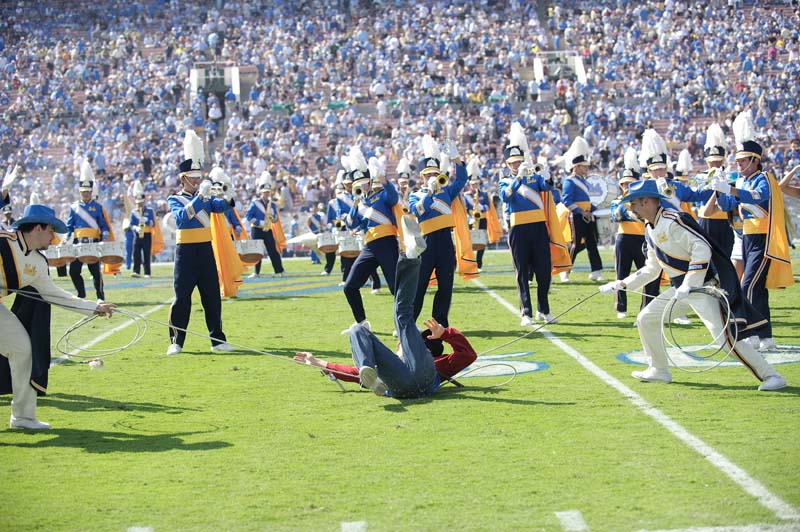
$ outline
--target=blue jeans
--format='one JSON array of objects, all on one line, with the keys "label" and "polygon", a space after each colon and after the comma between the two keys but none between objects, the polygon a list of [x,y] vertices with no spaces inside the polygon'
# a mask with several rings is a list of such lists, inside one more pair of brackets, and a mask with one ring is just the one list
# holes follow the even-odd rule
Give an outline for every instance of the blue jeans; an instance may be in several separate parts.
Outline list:
[{"label": "blue jeans", "polygon": [[374,368],[389,390],[389,395],[398,398],[414,398],[426,396],[435,392],[439,384],[439,379],[435,369],[433,358],[417,328],[413,313],[413,308],[420,268],[420,259],[409,259],[402,256],[397,264],[394,318],[399,341],[404,355],[401,359],[366,328],[360,325],[355,325],[351,328],[350,341],[354,362],[358,368],[369,366]]}]

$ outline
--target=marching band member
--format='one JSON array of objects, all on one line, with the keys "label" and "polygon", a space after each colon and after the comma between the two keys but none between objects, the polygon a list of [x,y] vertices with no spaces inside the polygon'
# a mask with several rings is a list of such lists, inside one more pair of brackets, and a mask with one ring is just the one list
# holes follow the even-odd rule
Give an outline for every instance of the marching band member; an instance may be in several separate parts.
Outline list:
[{"label": "marching band member", "polygon": [[135,196],[136,208],[132,210],[129,219],[129,227],[134,235],[133,264],[133,272],[131,276],[136,278],[140,277],[140,272],[143,263],[144,266],[144,278],[150,278],[151,272],[151,254],[153,239],[153,235],[155,228],[155,214],[152,208],[146,206],[144,188],[138,191]]},{"label": "marching band member", "polygon": [[[692,203],[706,200],[711,195],[710,191],[699,193],[693,190],[686,184],[674,179],[675,176],[668,171],[668,157],[666,144],[661,136],[653,129],[646,129],[642,137],[642,146],[639,157],[640,166],[647,168],[647,174],[643,177],[656,180],[658,188],[664,197],[665,207],[672,208],[686,213],[693,217],[695,216],[691,207]],[[684,165],[691,167],[691,159],[687,162],[684,155]],[[685,170],[688,177],[689,170]]]},{"label": "marching band member", "polygon": [[[694,310],[715,339],[722,337],[721,341],[741,363],[751,371],[761,383],[758,389],[762,391],[777,390],[786,387],[786,382],[745,339],[765,324],[765,320],[744,298],[733,267],[729,259],[714,243],[709,241],[698,225],[688,214],[662,207],[660,201],[665,199],[653,180],[632,182],[627,193],[620,201],[630,203],[631,210],[647,222],[646,233],[648,252],[645,266],[622,280],[613,281],[600,287],[601,293],[609,293],[619,290],[637,290],[647,283],[659,278],[663,269],[670,277],[671,287],[648,304],[637,316],[638,330],[644,349],[650,360],[647,370],[631,372],[633,377],[645,382],[671,382],[667,353],[662,337],[662,314],[673,299],[675,311]],[[691,291],[704,286],[717,284],[727,295],[733,315],[728,323],[723,320],[726,312],[719,300],[706,294]],[[739,330],[734,337],[731,329]]]},{"label": "marching band member", "polygon": [[[628,193],[629,185],[639,180],[640,175],[636,152],[632,147],[628,147],[624,156],[624,169],[618,183],[622,193],[619,198],[611,202],[611,220],[619,224],[615,241],[615,271],[617,281],[625,278],[630,274],[633,263],[639,270],[643,267],[646,259],[644,250],[646,246],[644,222],[628,210],[624,202],[619,200]],[[645,285],[640,307],[640,312],[659,292],[659,280],[657,279]],[[621,290],[616,293],[615,308],[619,319],[627,317],[627,291]]]},{"label": "marching band member", "polygon": [[9,204],[2,207],[2,212],[3,218],[0,222],[0,229],[5,230],[11,230],[14,222],[12,206]]},{"label": "marching band member", "polygon": [[563,271],[570,268],[569,255],[546,178],[550,176],[546,168],[542,167],[539,174],[535,174],[533,166],[527,158],[530,154],[524,131],[518,122],[513,122],[509,135],[509,143],[504,150],[504,156],[511,175],[500,180],[500,195],[510,215],[509,244],[516,277],[521,310],[521,326],[533,326],[533,314],[528,281],[530,272],[535,274],[537,285],[537,306],[536,319],[548,323],[557,323],[550,313],[548,293],[550,287],[552,270]]},{"label": "marching band member", "polygon": [[18,289],[39,293],[37,298],[17,295],[10,310],[4,305],[0,305],[0,336],[4,340],[0,344],[0,393],[12,393],[10,427],[37,430],[48,430],[51,425],[36,419],[37,391],[47,392],[47,374],[50,364],[50,304],[55,304],[82,314],[111,316],[116,306],[108,303],[88,301],[74,296],[54,285],[49,275],[49,269],[46,259],[41,251],[47,248],[57,233],[67,233],[66,225],[55,216],[54,210],[43,205],[33,204],[26,207],[22,218],[16,221],[12,231],[0,233],[0,272],[2,276],[1,296]]},{"label": "marching band member", "polygon": [[426,243],[426,250],[422,253],[420,271],[414,307],[414,319],[418,318],[421,312],[431,276],[435,269],[437,287],[433,302],[432,317],[445,327],[449,327],[449,317],[456,264],[456,251],[453,241],[452,231],[456,224],[453,205],[459,198],[459,194],[466,184],[468,178],[465,164],[461,160],[454,144],[448,142],[445,155],[455,164],[455,178],[451,183],[446,173],[450,163],[440,165],[438,145],[431,136],[425,135],[422,142],[424,155],[419,164],[421,178],[424,184],[422,189],[409,197],[409,212],[416,217]]},{"label": "marching band member", "polygon": [[736,163],[740,176],[734,187],[723,177],[714,181],[711,187],[719,193],[715,199],[720,208],[726,212],[738,209],[743,222],[743,248],[744,270],[741,283],[745,296],[768,321],[758,345],[759,350],[775,349],[770,318],[769,289],[789,287],[794,283],[789,256],[788,241],[785,230],[783,202],[783,196],[774,177],[764,172],[762,166],[762,147],[757,141],[751,114],[749,110],[739,113],[733,123],[734,136],[737,144]]},{"label": "marching band member", "polygon": [[349,229],[364,231],[364,247],[352,265],[343,289],[356,323],[369,327],[359,289],[380,266],[391,293],[394,294],[396,265],[399,256],[397,223],[393,211],[393,206],[397,203],[398,197],[396,189],[384,176],[380,178],[383,189],[379,191],[371,189],[371,177],[366,160],[358,146],[352,146],[349,155],[349,163],[353,169],[352,175],[353,204],[346,218]]},{"label": "marching band member", "polygon": [[[467,211],[470,215],[470,227],[474,230],[486,231],[488,244],[495,244],[502,236],[502,228],[492,201],[487,192],[481,189],[479,158],[476,156],[471,159],[467,165],[467,171],[469,178],[466,189],[463,195]],[[477,251],[475,255],[478,271],[482,270],[483,259],[485,248]]]},{"label": "marching band member", "polygon": [[[325,204],[312,205],[312,210],[306,221],[306,225],[311,232],[317,235],[331,230],[325,214]],[[321,275],[329,276],[335,263],[336,251],[324,252],[325,260],[325,265]]]},{"label": "marching band member", "polygon": [[[724,173],[723,165],[726,157],[726,143],[724,134],[719,124],[713,123],[708,127],[704,149],[704,154],[707,170],[696,178],[697,181],[702,181],[709,187],[715,177],[722,177]],[[715,242],[731,257],[735,237],[728,215],[725,211],[719,210],[713,214],[706,214],[703,208],[698,214],[698,223],[711,240]],[[707,201],[713,191],[703,200]]]},{"label": "marching band member", "polygon": [[[273,231],[275,222],[280,220],[276,202],[272,200],[271,191],[271,186],[266,176],[262,176],[258,188],[259,197],[252,200],[246,213],[246,217],[251,223],[251,239],[256,240],[263,240],[276,277],[281,277],[285,274],[275,232]],[[255,266],[255,271],[249,278],[256,278],[260,276],[261,266],[261,260]]]},{"label": "marching band member", "polygon": [[[81,175],[79,186],[80,200],[71,205],[67,221],[68,232],[73,236],[73,244],[99,242],[108,239],[110,228],[103,208],[97,201],[93,200],[94,178],[90,162],[86,158],[81,165]],[[80,299],[86,297],[85,285],[81,273],[84,264],[78,259],[69,264],[69,274]],[[97,298],[102,301],[105,297],[101,263],[86,264],[92,278]]]},{"label": "marching band member", "polygon": [[193,130],[187,129],[184,141],[184,160],[179,166],[182,191],[168,198],[168,204],[177,226],[174,272],[174,283],[175,299],[170,309],[169,323],[171,344],[166,355],[176,355],[182,352],[191,312],[191,298],[195,287],[199,288],[206,323],[212,343],[211,350],[215,352],[229,352],[235,350],[227,342],[222,328],[221,305],[217,267],[212,244],[211,213],[221,213],[233,207],[233,200],[212,197],[212,182],[203,179],[202,165],[205,159],[202,141]]},{"label": "marching band member", "polygon": [[[570,174],[563,182],[562,202],[570,212],[569,221],[571,228],[572,242],[570,250],[571,254],[570,258],[573,265],[578,253],[585,249],[589,256],[591,271],[588,278],[593,281],[602,281],[602,261],[598,250],[597,237],[597,224],[593,212],[597,207],[591,203],[588,185],[586,178],[589,172],[590,148],[586,140],[579,136],[575,138],[570,148],[564,155],[565,170]],[[562,274],[562,281],[568,281],[568,275]]]}]

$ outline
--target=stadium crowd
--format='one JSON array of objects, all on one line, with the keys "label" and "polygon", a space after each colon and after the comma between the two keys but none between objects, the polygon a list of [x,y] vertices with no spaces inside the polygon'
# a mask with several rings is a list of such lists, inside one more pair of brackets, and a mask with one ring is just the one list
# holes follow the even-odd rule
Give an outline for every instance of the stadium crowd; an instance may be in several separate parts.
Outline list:
[{"label": "stadium crowd", "polygon": [[[176,189],[183,131],[189,127],[204,127],[212,159],[232,176],[241,211],[255,193],[256,181],[265,170],[271,172],[284,218],[331,197],[340,157],[356,142],[367,156],[385,154],[390,177],[400,156],[417,161],[423,133],[455,140],[467,154],[478,155],[487,190],[494,193],[504,169],[501,153],[511,120],[520,120],[528,133],[534,154],[555,162],[578,133],[587,139],[600,172],[618,171],[624,152],[648,125],[658,129],[674,153],[687,146],[699,162],[707,125],[716,119],[729,135],[732,119],[743,107],[751,107],[764,141],[766,165],[779,175],[800,162],[797,131],[800,78],[798,8],[783,3],[574,1],[550,5],[534,2],[378,2],[142,1],[105,0],[79,3],[21,1],[0,6],[0,166],[24,168],[13,193],[18,199],[36,196],[62,214],[76,198],[80,164],[88,157],[97,177],[97,195],[117,225],[125,213],[122,199],[136,179],[144,184],[150,205],[161,215],[167,211],[165,198]],[[196,63],[255,67],[256,81],[246,94],[189,94],[189,76]],[[540,82],[530,79],[534,56],[550,50],[576,50],[585,62],[586,84],[573,75],[549,76]]]}]

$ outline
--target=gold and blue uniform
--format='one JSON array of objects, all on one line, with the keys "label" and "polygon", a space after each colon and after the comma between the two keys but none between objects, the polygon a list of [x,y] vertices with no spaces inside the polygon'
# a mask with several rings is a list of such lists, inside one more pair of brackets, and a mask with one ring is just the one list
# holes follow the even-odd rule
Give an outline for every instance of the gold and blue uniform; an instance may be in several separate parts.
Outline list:
[{"label": "gold and blue uniform", "polygon": [[[109,230],[103,208],[98,202],[92,200],[88,202],[78,201],[71,205],[67,221],[68,232],[73,235],[73,244],[99,242],[108,238]],[[86,298],[84,281],[81,274],[83,263],[79,261],[72,261],[69,266],[69,274],[79,298]],[[95,290],[98,299],[105,299],[103,279],[100,262],[86,265],[92,277]]]},{"label": "gold and blue uniform", "polygon": [[155,224],[155,214],[152,208],[144,207],[141,209],[136,209],[131,212],[129,219],[129,227],[137,226],[140,230],[132,232],[134,236],[133,253],[133,267],[134,273],[138,275],[143,265],[145,275],[151,275],[151,260],[152,240]]},{"label": "gold and blue uniform", "polygon": [[[477,204],[475,201],[475,194],[473,193],[463,195],[465,203],[466,209],[470,216],[469,223],[471,228],[476,229],[487,230],[488,226],[488,217],[490,210],[490,199],[487,193],[483,190],[479,190]],[[476,260],[478,268],[482,268],[483,260],[485,249],[481,249],[476,252]],[[476,211],[480,213],[480,218],[476,221],[472,216]]]},{"label": "gold and blue uniform", "polygon": [[434,193],[417,192],[409,197],[409,210],[417,219],[427,246],[421,257],[421,264],[416,296],[414,304],[414,319],[418,318],[422,310],[424,299],[432,273],[436,271],[437,290],[433,300],[432,317],[445,327],[449,327],[449,310],[451,305],[456,261],[452,232],[455,222],[451,204],[457,200],[468,179],[466,166],[463,162],[455,165],[455,179]]},{"label": "gold and blue uniform", "polygon": [[563,187],[562,202],[571,212],[570,221],[572,233],[571,260],[574,265],[576,253],[586,249],[589,259],[592,272],[598,272],[603,269],[602,262],[598,249],[597,236],[597,226],[596,221],[586,222],[583,218],[584,213],[588,214],[597,209],[590,201],[588,185],[585,179],[572,174],[564,180]]},{"label": "gold and blue uniform", "polygon": [[[250,221],[251,227],[251,238],[254,240],[263,240],[274,271],[277,275],[284,272],[281,256],[277,249],[275,238],[271,227],[272,221],[277,219],[279,215],[275,202],[270,201],[267,206],[262,199],[258,198],[251,202],[246,213],[246,218]],[[261,260],[255,266],[255,273],[259,275],[261,268]]]},{"label": "gold and blue uniform", "polygon": [[218,274],[212,244],[211,213],[222,213],[232,207],[229,202],[221,198],[204,199],[199,196],[186,193],[181,193],[168,197],[168,204],[177,226],[174,277],[175,300],[170,310],[170,335],[173,344],[183,347],[191,311],[191,298],[195,287],[199,288],[206,323],[213,345],[224,343],[226,339],[222,329],[220,292]]}]

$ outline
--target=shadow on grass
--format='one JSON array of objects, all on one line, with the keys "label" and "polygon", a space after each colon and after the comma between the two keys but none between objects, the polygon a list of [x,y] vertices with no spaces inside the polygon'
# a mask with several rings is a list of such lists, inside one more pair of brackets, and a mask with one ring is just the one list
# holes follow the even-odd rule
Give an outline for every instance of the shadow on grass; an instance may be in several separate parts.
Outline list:
[{"label": "shadow on grass", "polygon": [[[693,388],[713,390],[745,391],[750,392],[757,391],[758,384],[756,380],[752,385],[727,385],[715,383],[704,383],[684,381],[677,381],[673,380],[671,385],[684,386],[684,387]],[[787,387],[780,390],[768,392],[758,392],[760,396],[768,397],[774,394],[800,396],[800,387]]]},{"label": "shadow on grass", "polygon": [[574,406],[576,402],[556,402],[506,398],[497,396],[508,391],[498,388],[494,389],[464,385],[464,387],[446,387],[437,391],[435,395],[416,399],[399,399],[398,403],[383,405],[384,409],[391,412],[406,412],[408,407],[418,404],[426,404],[433,401],[452,400],[468,400],[493,403],[501,403],[524,406]]},{"label": "shadow on grass", "polygon": [[199,434],[195,432],[185,432],[161,434],[138,434],[134,433],[72,429],[55,429],[44,432],[28,433],[19,432],[25,437],[32,437],[53,436],[53,437],[32,442],[0,443],[0,447],[41,448],[51,448],[55,447],[83,449],[86,453],[103,454],[120,452],[127,453],[150,453],[176,450],[189,451],[204,451],[220,449],[230,447],[230,443],[222,441],[211,441],[192,443],[186,443],[181,437]]},{"label": "shadow on grass", "polygon": [[155,412],[173,414],[179,414],[188,411],[200,411],[195,408],[175,407],[156,403],[125,401],[123,402],[88,396],[58,393],[48,395],[39,399],[40,404],[68,411],[80,412],[113,410],[143,412]]}]

